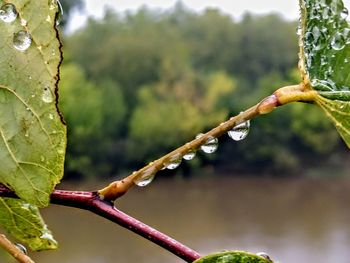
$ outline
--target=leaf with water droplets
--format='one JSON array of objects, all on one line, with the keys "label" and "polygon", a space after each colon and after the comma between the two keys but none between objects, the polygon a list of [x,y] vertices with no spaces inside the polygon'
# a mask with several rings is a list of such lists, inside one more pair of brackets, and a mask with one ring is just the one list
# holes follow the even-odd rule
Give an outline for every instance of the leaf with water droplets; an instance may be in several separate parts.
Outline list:
[{"label": "leaf with water droplets", "polygon": [[42,219],[40,215],[37,207],[20,200],[5,198],[0,198],[0,224],[11,234],[19,240],[24,243],[28,243],[29,247],[34,250],[53,249],[57,248],[57,242],[53,238],[52,234],[47,228]]},{"label": "leaf with water droplets", "polygon": [[262,256],[260,256],[246,252],[238,251],[231,251],[227,252],[223,252],[209,255],[195,261],[193,262],[196,263],[272,263],[272,261]]},{"label": "leaf with water droplets", "polygon": [[315,90],[319,93],[315,101],[326,113],[329,118],[335,123],[339,132],[350,148],[350,28],[347,19],[349,13],[342,0],[300,0],[301,13],[300,56],[300,69],[306,86]]},{"label": "leaf with water droplets", "polygon": [[[41,207],[46,206],[49,202],[49,197],[55,186],[63,176],[63,169],[66,141],[66,130],[56,106],[56,88],[58,80],[58,68],[61,62],[60,44],[55,27],[55,17],[58,10],[57,5],[53,10],[47,0],[33,1],[25,0],[13,0],[10,4],[0,0],[0,55],[1,59],[0,68],[0,156],[2,164],[0,168],[0,182],[14,190],[18,196],[26,201]],[[51,19],[47,21],[48,15]]]},{"label": "leaf with water droplets", "polygon": [[60,50],[60,44],[55,26],[55,19],[58,9],[56,1],[40,0],[16,0],[6,1],[0,0],[0,135],[0,183],[4,184],[15,191],[22,200],[0,199],[0,224],[21,241],[28,243],[30,247],[37,250],[54,248],[56,244],[43,222],[36,206],[43,207],[48,205],[51,192],[62,177],[66,144],[66,129],[57,108],[57,85],[59,77],[59,68],[62,58]]}]

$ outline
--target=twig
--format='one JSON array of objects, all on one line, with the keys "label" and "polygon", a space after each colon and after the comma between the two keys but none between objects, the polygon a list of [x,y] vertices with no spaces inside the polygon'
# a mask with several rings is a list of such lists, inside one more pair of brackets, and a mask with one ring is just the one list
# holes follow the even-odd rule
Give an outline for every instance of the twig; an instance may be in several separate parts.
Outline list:
[{"label": "twig", "polygon": [[237,125],[260,115],[269,113],[277,107],[288,103],[297,101],[310,102],[314,101],[318,92],[311,90],[306,84],[302,83],[297,85],[287,86],[279,89],[270,96],[265,98],[259,103],[245,111],[231,118],[227,121],[214,128],[199,138],[193,140],[155,161],[150,163],[141,169],[133,173],[120,181],[116,181],[104,188],[98,191],[99,194],[102,199],[113,201],[126,193],[130,188],[134,186],[134,182],[146,174],[155,173],[165,167],[167,163],[171,163],[171,160],[175,157],[180,158],[190,151],[196,151],[211,138],[217,138],[225,134]]},{"label": "twig", "polygon": [[[111,202],[104,201],[98,196],[97,192],[72,191],[56,190],[51,195],[51,203],[60,205],[88,210],[121,226],[145,238],[169,251],[187,262],[192,262],[201,257],[200,254],[179,242],[155,229],[122,212],[115,208]],[[0,197],[6,197],[17,198],[14,192],[0,184]]]},{"label": "twig", "polygon": [[6,236],[2,234],[0,234],[0,246],[15,258],[18,262],[23,263],[34,263],[34,261],[28,256],[14,244],[6,238]]}]

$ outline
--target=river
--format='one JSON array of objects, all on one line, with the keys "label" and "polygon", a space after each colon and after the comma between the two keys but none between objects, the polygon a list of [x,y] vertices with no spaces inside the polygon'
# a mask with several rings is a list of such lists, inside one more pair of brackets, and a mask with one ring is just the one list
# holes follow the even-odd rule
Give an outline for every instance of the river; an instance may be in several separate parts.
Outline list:
[{"label": "river", "polygon": [[[134,189],[117,202],[117,207],[123,211],[162,231],[203,254],[225,250],[247,250],[253,252],[266,251],[276,262],[291,263],[328,263],[332,262],[343,263],[350,263],[350,179],[342,178],[333,179],[265,178],[249,177],[245,178],[227,177],[198,177],[194,179],[157,180],[145,189]],[[82,210],[57,206],[53,206],[43,210],[43,215],[60,243],[60,249],[55,252],[31,253],[32,258],[39,263],[165,263],[179,263],[183,262],[168,252],[128,231],[104,219]],[[80,186],[85,189],[92,187]]]}]

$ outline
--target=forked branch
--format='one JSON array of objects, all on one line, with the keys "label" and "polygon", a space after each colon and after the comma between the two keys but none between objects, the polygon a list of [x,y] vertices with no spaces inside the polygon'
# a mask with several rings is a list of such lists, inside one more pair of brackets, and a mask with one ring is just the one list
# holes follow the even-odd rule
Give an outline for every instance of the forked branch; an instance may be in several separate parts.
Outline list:
[{"label": "forked branch", "polygon": [[[120,211],[113,206],[113,201],[124,194],[149,170],[157,172],[163,168],[176,156],[182,157],[188,152],[197,150],[211,138],[217,138],[226,133],[239,124],[252,119],[260,115],[269,113],[279,106],[295,101],[312,102],[316,100],[317,92],[310,89],[304,83],[297,85],[284,87],[280,89],[254,106],[214,128],[210,131],[166,155],[135,172],[122,180],[114,182],[103,189],[96,192],[80,192],[56,190],[51,194],[51,203],[88,210],[109,220],[114,222],[127,229],[132,231],[169,251],[187,262],[192,262],[201,257],[198,253],[175,240],[143,223]],[[0,197],[8,197],[17,198],[14,192],[4,186],[0,185]]]},{"label": "forked branch", "polygon": [[[187,262],[192,262],[201,257],[200,254],[172,238],[151,227],[128,215],[115,208],[112,203],[101,199],[96,192],[73,191],[55,190],[51,195],[51,203],[65,206],[78,208],[90,211],[119,225],[137,234],[162,247]],[[0,197],[4,197],[17,198],[16,194],[11,190],[0,184]],[[28,263],[32,261],[22,261]]]}]

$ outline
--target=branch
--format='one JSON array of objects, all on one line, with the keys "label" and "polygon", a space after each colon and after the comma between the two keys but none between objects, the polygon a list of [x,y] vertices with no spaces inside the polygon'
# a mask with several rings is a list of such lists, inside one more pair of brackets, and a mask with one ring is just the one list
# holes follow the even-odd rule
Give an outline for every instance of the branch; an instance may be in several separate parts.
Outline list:
[{"label": "branch", "polygon": [[10,241],[7,239],[5,235],[0,234],[0,246],[4,249],[15,258],[18,262],[23,263],[33,263],[35,262],[14,244]]},{"label": "branch", "polygon": [[[308,102],[314,102],[318,92],[311,90],[306,84],[302,83],[298,85],[284,87],[279,89],[270,96],[264,99],[259,103],[236,116],[231,118],[200,137],[193,140],[137,171],[120,181],[113,182],[108,186],[96,192],[80,192],[56,190],[51,194],[51,203],[88,210],[98,215],[116,223],[162,247],[172,253],[188,262],[192,262],[201,257],[198,253],[175,240],[120,211],[113,206],[112,201],[125,194],[130,188],[134,186],[134,182],[150,171],[155,173],[163,168],[175,157],[182,156],[191,151],[196,151],[211,138],[217,138],[226,133],[239,124],[252,119],[260,115],[269,113],[277,107],[288,103],[297,101]],[[17,198],[14,192],[0,184],[0,197],[8,197]]]},{"label": "branch", "polygon": [[120,181],[116,181],[104,188],[98,191],[100,197],[105,200],[113,201],[125,194],[128,190],[134,186],[134,182],[146,175],[152,174],[153,175],[160,170],[167,166],[172,160],[177,159],[192,151],[196,151],[211,138],[217,138],[225,134],[239,124],[252,119],[260,115],[269,113],[275,109],[276,107],[284,105],[288,103],[297,101],[308,102],[314,101],[317,94],[317,92],[312,90],[303,83],[300,84],[281,88],[276,91],[270,96],[264,99],[259,103],[238,115],[231,118],[227,121],[219,125],[200,137],[193,140],[155,161],[150,163],[141,169],[133,173]]},{"label": "branch", "polygon": [[[201,257],[197,252],[187,247],[181,243],[153,228],[122,212],[115,208],[111,202],[104,201],[98,196],[97,192],[72,191],[56,190],[51,195],[51,203],[65,206],[78,208],[90,211],[119,225],[137,234],[162,247],[187,262],[192,262]],[[0,184],[0,197],[4,197],[17,198],[16,194],[5,186]]]}]

